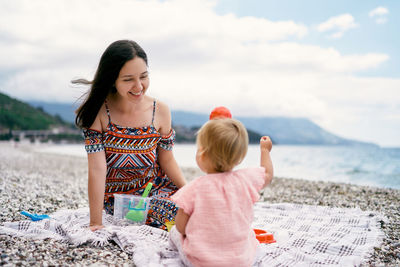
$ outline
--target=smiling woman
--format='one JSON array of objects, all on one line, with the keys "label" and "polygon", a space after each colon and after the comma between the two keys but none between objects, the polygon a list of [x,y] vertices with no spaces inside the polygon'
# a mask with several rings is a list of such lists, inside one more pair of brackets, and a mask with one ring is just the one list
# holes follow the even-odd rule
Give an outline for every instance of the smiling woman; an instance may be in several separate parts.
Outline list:
[{"label": "smiling woman", "polygon": [[171,115],[167,105],[146,95],[149,85],[149,77],[147,67],[147,56],[143,49],[134,41],[126,40],[120,40],[111,44],[103,54],[93,81],[81,80],[74,80],[73,83],[91,84],[90,92],[77,111],[76,124],[84,130],[88,162],[89,178],[88,189],[90,212],[90,228],[94,231],[103,227],[102,222],[102,209],[112,215],[114,210],[114,194],[126,194],[141,195],[148,184],[152,182],[153,186],[149,196],[153,197],[146,223],[157,228],[167,229],[165,223],[174,220],[177,208],[168,198],[186,183],[181,171],[176,162],[172,152],[175,139],[175,132],[171,127]]}]

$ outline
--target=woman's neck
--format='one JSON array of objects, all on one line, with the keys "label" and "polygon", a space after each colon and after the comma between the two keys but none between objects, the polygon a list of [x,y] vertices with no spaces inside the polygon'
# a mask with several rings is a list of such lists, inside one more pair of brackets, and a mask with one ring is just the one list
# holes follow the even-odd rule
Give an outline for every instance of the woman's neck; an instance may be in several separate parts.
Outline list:
[{"label": "woman's neck", "polygon": [[149,100],[149,96],[144,96],[143,100],[139,102],[136,103],[123,98],[117,94],[111,94],[107,97],[107,101],[110,102],[113,107],[114,110],[117,110],[122,113],[134,113],[142,109],[145,107]]},{"label": "woman's neck", "polygon": [[140,127],[149,126],[152,121],[153,100],[149,97],[145,96],[143,100],[138,103],[134,103],[126,100],[114,95],[107,96],[107,103],[110,111],[112,122],[116,124],[121,126],[134,127]]}]

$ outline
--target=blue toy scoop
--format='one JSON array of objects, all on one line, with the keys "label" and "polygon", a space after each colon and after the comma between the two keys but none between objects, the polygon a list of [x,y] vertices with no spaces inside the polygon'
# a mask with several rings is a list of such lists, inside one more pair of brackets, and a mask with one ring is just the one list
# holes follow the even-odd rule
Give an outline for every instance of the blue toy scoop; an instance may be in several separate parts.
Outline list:
[{"label": "blue toy scoop", "polygon": [[29,217],[32,221],[39,221],[45,219],[49,219],[51,218],[47,215],[45,214],[39,215],[41,214],[32,214],[26,211],[21,211],[20,213],[25,216]]}]

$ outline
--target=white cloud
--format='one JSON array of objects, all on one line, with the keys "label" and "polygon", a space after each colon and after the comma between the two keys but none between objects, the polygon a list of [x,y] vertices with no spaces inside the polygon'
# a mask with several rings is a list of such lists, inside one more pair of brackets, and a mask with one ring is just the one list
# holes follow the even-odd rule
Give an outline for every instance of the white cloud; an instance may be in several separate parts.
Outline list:
[{"label": "white cloud", "polygon": [[378,7],[374,9],[369,12],[369,16],[372,17],[385,15],[389,13],[389,10],[387,8],[383,7]]},{"label": "white cloud", "polygon": [[343,14],[333,17],[329,18],[328,20],[322,23],[317,26],[317,30],[320,32],[330,32],[332,33],[328,36],[331,38],[341,38],[345,32],[353,28],[359,27],[358,26],[358,24],[356,24],[353,16],[349,14]]},{"label": "white cloud", "polygon": [[[148,53],[151,83],[149,94],[168,103],[171,109],[193,110],[206,113],[217,105],[227,105],[235,115],[285,116],[308,117],[330,130],[348,137],[376,140],[378,134],[365,126],[362,133],[357,127],[364,119],[364,113],[368,110],[372,121],[379,123],[386,121],[394,125],[400,125],[399,118],[392,115],[400,113],[398,88],[400,88],[400,79],[383,79],[355,78],[354,73],[378,67],[389,59],[388,55],[380,53],[342,54],[336,49],[303,44],[295,42],[308,34],[307,26],[291,21],[271,21],[266,19],[250,17],[238,17],[232,14],[218,15],[213,8],[215,2],[199,0],[142,1],[126,0],[114,1],[108,0],[20,1],[0,2],[0,70],[2,74],[0,90],[20,99],[33,99],[64,102],[72,102],[81,96],[84,89],[71,86],[69,80],[80,77],[91,79],[104,49],[114,40],[126,38],[138,41]],[[321,31],[339,35],[357,26],[350,15],[321,24]]]},{"label": "white cloud", "polygon": [[375,19],[375,22],[378,24],[385,24],[387,21],[388,20],[386,16],[389,12],[389,11],[387,8],[383,7],[380,6],[370,11],[369,14],[370,17]]}]

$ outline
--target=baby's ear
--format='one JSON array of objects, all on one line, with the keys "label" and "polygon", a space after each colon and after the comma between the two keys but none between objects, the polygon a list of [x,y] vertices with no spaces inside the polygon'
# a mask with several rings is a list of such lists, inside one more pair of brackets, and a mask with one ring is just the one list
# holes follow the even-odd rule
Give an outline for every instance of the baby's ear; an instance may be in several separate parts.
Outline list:
[{"label": "baby's ear", "polygon": [[205,158],[203,157],[207,155],[205,154],[207,154],[205,150],[201,149],[198,151],[199,156],[203,158]]}]

